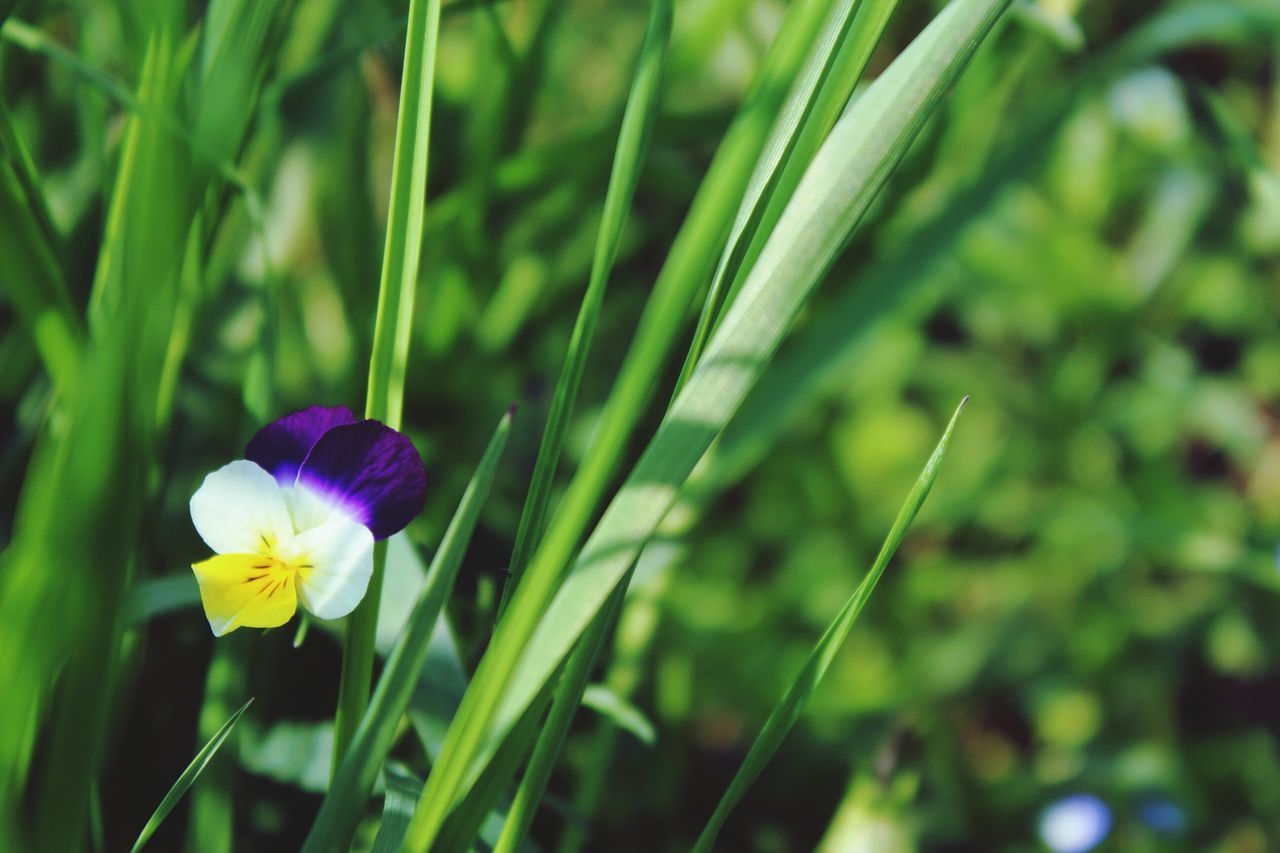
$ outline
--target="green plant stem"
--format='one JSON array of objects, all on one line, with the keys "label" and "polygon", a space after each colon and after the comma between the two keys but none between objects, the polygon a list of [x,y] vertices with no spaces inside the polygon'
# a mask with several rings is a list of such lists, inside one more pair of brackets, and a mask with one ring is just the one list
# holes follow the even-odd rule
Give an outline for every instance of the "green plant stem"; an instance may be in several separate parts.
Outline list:
[{"label": "green plant stem", "polygon": [[[406,366],[421,252],[434,72],[441,6],[440,0],[411,0],[392,174],[392,190],[365,409],[366,417],[377,419],[396,429],[401,424]],[[375,635],[386,554],[385,542],[375,546],[373,573],[366,596],[350,617],[345,638],[337,709],[335,717],[334,773],[367,707],[370,695]]]}]

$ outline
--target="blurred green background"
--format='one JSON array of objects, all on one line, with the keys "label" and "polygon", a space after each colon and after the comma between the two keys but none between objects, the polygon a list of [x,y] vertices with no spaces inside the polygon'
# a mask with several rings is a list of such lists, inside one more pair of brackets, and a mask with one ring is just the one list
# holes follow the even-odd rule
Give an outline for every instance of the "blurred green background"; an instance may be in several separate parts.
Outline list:
[{"label": "blurred green background", "polygon": [[[652,746],[582,713],[533,835],[548,850],[576,826],[595,850],[683,849],[693,840],[773,705],[866,568],[958,398],[973,396],[920,520],[794,733],[726,826],[723,850],[1038,850],[1051,842],[1044,811],[1072,794],[1097,796],[1110,823],[1099,849],[1263,851],[1280,848],[1280,572],[1280,86],[1276,32],[1214,34],[1212,16],[1177,18],[1193,30],[1170,52],[1137,48],[1188,3],[1045,0],[1021,4],[979,54],[822,288],[742,415],[771,419],[768,438],[724,436],[721,465],[695,483],[643,559],[613,654],[598,676],[653,722]],[[144,509],[145,577],[172,577],[181,607],[157,617],[131,639],[128,700],[117,709],[101,795],[104,849],[126,845],[192,753],[213,645],[184,566],[204,555],[185,506],[203,474],[237,455],[257,424],[241,395],[263,339],[275,348],[273,415],[314,403],[360,407],[372,333],[403,37],[402,3],[299,0],[291,8],[206,268],[153,503]],[[432,490],[410,538],[433,549],[500,411],[520,404],[512,446],[449,610],[468,666],[483,651],[547,408],[585,282],[620,115],[647,9],[637,1],[447,3],[438,71],[424,265],[406,387],[405,426],[426,459]],[[140,28],[127,3],[20,2],[0,42],[0,90],[41,177],[76,306],[88,300],[127,102],[139,76]],[[661,114],[605,306],[565,462],[580,459],[662,257],[784,10],[776,0],[680,0]],[[284,632],[230,639],[252,661],[235,799],[239,850],[295,849],[320,801],[305,765],[328,768],[318,723],[333,713],[339,645],[315,630],[299,651]],[[32,446],[50,407],[50,384],[7,296],[0,304],[0,542],[7,543]],[[916,34],[940,4],[904,1],[871,65],[875,74]],[[156,837],[156,850],[181,846],[186,803]],[[651,433],[680,365],[674,362],[652,405]]]}]

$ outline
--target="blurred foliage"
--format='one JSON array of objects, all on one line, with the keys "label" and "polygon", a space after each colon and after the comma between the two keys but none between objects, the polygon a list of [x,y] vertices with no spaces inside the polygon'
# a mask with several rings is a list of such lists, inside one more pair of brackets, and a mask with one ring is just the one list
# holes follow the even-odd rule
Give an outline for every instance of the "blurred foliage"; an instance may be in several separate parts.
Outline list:
[{"label": "blurred foliage", "polygon": [[[815,367],[776,442],[720,478],[647,552],[601,682],[654,723],[655,745],[616,735],[595,711],[582,713],[533,834],[547,848],[586,820],[590,850],[653,850],[655,825],[675,850],[694,839],[762,722],[868,565],[957,398],[974,395],[928,505],[798,727],[724,830],[724,850],[854,849],[875,831],[883,849],[1037,849],[1037,818],[1050,803],[1081,790],[1102,798],[1115,816],[1106,849],[1258,851],[1280,847],[1280,636],[1275,632],[1280,531],[1280,60],[1275,29],[1198,41],[1090,81],[1087,72],[1152,19],[1189,3],[1028,2],[980,54],[815,299],[779,362],[804,350],[878,268],[908,271],[888,311],[848,321],[848,336]],[[499,477],[449,608],[468,668],[484,648],[547,408],[585,282],[645,3],[507,1],[447,8],[441,35],[424,262],[405,398],[405,427],[428,463],[431,494],[409,537],[435,548],[499,412],[520,402],[505,475]],[[365,389],[394,126],[404,10],[401,3],[296,0],[284,14],[248,141],[237,150],[219,116],[214,168],[226,181],[193,316],[168,427],[151,439],[141,578],[181,577],[203,548],[187,520],[186,502],[205,472],[236,456],[258,420],[246,407],[245,378],[265,368],[276,414],[313,403],[358,405]],[[47,0],[19,3],[0,45],[0,93],[41,180],[70,302],[85,314],[130,103],[142,73],[138,5]],[[625,233],[565,455],[579,461],[661,258],[782,13],[776,0],[680,0],[664,104]],[[296,651],[281,630],[255,642],[246,689],[256,697],[234,800],[240,850],[295,849],[320,801],[301,768],[329,763],[298,744],[323,740],[336,696],[337,644],[317,631]],[[192,753],[212,642],[197,610],[159,615],[125,647],[126,700],[118,705],[100,794],[105,850],[128,844]],[[0,543],[16,538],[15,506],[55,388],[7,290],[0,288]],[[904,1],[871,65],[878,72],[924,24],[938,4]],[[186,804],[156,833],[157,850],[179,847]],[[1036,120],[1057,102],[1065,116],[1037,137]],[[646,436],[660,418],[666,390],[656,393]],[[254,366],[268,336],[275,362]]]}]

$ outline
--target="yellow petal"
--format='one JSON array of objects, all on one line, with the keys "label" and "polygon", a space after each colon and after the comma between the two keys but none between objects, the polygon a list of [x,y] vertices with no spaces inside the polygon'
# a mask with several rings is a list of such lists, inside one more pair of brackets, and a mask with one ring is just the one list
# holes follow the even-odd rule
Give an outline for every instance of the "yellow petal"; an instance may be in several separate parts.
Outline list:
[{"label": "yellow petal", "polygon": [[198,582],[207,619],[215,636],[222,636],[239,627],[276,627],[284,624],[292,618],[297,606],[296,572],[274,559],[256,554],[226,554],[192,565]]}]

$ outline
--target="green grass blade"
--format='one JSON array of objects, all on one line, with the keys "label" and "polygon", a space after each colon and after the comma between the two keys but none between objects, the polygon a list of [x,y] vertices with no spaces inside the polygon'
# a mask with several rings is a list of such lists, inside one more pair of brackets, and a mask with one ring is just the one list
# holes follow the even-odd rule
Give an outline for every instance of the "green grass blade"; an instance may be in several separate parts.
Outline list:
[{"label": "green grass blade", "polygon": [[673,15],[673,0],[653,0],[645,35],[622,122],[593,257],[588,286],[577,317],[536,460],[530,488],[518,526],[507,585],[498,612],[500,617],[512,589],[518,584],[544,526],[555,472],[573,413],[610,274],[643,164],[657,113]]},{"label": "green grass blade", "polygon": [[902,541],[933,485],[952,433],[968,398],[964,398],[958,406],[942,436],[903,505],[870,570],[821,637],[806,663],[769,717],[693,848],[696,853],[709,853],[730,812],[760,774],[798,718],[806,702],[818,686]]},{"label": "green grass blade", "polygon": [[539,737],[545,708],[550,698],[536,700],[513,728],[511,737],[506,740],[486,768],[470,786],[465,796],[447,818],[433,849],[448,850],[463,850],[471,848],[477,839],[494,844],[507,823],[502,817],[503,808],[500,801],[512,778],[529,755]]},{"label": "green grass blade", "polygon": [[[861,0],[838,0],[832,6],[790,91],[751,174],[745,194],[739,206],[727,241],[715,271],[676,389],[676,395],[687,380],[702,353],[720,308],[725,283],[734,277],[785,167],[790,163],[822,90],[832,91],[835,87],[827,87],[826,83],[838,57],[845,53],[852,25],[862,5]],[[818,146],[814,145],[794,160],[801,174]],[[809,135],[819,143],[834,122],[834,116],[820,133]]]},{"label": "green grass blade", "polygon": [[[703,358],[632,473],[582,549],[574,568],[544,613],[538,597],[548,592],[528,582],[516,593],[503,623],[479,668],[460,715],[464,733],[457,736],[467,767],[450,766],[449,743],[429,781],[407,841],[412,849],[425,849],[434,835],[433,824],[503,736],[554,673],[620,581],[673,502],[680,487],[762,371],[811,291],[818,283],[938,102],[1005,8],[1009,0],[958,0],[947,7],[841,119],[810,167],[742,291],[715,332]],[[575,546],[577,529],[553,525],[530,566],[528,579],[546,575],[557,581],[559,561]],[[577,501],[574,482],[564,504]]]},{"label": "green grass blade", "polygon": [[384,773],[386,791],[381,822],[370,853],[399,853],[406,832],[422,788],[422,783],[406,768],[398,764],[388,764]]},{"label": "green grass blade", "polygon": [[485,733],[518,659],[579,544],[646,405],[693,296],[714,264],[730,219],[789,81],[802,61],[809,40],[821,21],[824,5],[818,0],[802,0],[793,4],[738,115],[720,147],[658,277],[621,372],[606,405],[592,448],[575,476],[500,623],[495,636],[448,735],[440,758],[429,777],[406,842],[413,849],[426,849],[438,833],[448,812],[461,799],[467,777],[480,775],[472,765],[481,751],[491,755],[495,745],[484,746]]},{"label": "green grass blade", "polygon": [[862,0],[850,30],[834,60],[832,68],[823,81],[810,114],[803,126],[768,198],[724,301],[725,305],[730,304],[739,292],[747,274],[754,264],[814,156],[847,106],[900,0]]},{"label": "green grass blade", "polygon": [[[398,428],[401,422],[406,365],[422,244],[432,97],[441,4],[439,0],[411,0],[396,136],[389,215],[366,400],[365,415]],[[335,724],[335,771],[369,702],[379,598],[386,556],[386,543],[375,545],[373,574],[365,598],[348,620]]]},{"label": "green grass blade", "polygon": [[337,763],[337,770],[304,846],[305,851],[346,850],[364,810],[375,779],[392,744],[398,722],[405,713],[426,660],[434,628],[453,587],[460,566],[493,481],[510,433],[514,411],[509,411],[502,418],[464,494],[428,570],[426,584],[388,660],[364,716],[344,756]]},{"label": "green grass blade", "polygon": [[[13,168],[22,187],[43,240],[54,257],[61,257],[61,236],[53,221],[37,169],[26,146],[15,128],[7,105],[0,99],[0,153]],[[75,326],[79,326],[71,305],[70,297],[63,283],[61,292],[56,294],[56,298],[68,315],[68,320]]]},{"label": "green grass blade", "polygon": [[53,223],[34,163],[12,123],[7,106],[0,100],[0,255],[7,260],[3,283],[50,376],[60,388],[68,388],[76,373],[83,343],[84,332],[67,289],[60,259],[60,237]]},{"label": "green grass blade", "polygon": [[143,828],[131,849],[135,853],[143,847],[201,773],[225,741],[240,718],[252,702],[251,698],[232,715],[198,753],[172,786]]},{"label": "green grass blade", "polygon": [[[239,743],[232,742],[212,760],[204,772],[203,783],[193,791],[188,808],[185,849],[194,853],[231,853],[236,847],[234,812],[234,783],[240,767]],[[254,647],[252,635],[231,635],[215,645],[205,679],[204,696],[197,722],[197,743],[215,736],[220,722],[237,703],[244,702],[249,692],[248,669]]]},{"label": "green grass blade", "polygon": [[0,36],[15,45],[30,52],[41,55],[70,69],[83,79],[107,94],[113,101],[135,107],[140,106],[132,91],[111,76],[83,60],[73,52],[55,42],[39,29],[16,19],[8,19],[0,30]]},{"label": "green grass blade", "polygon": [[619,729],[630,734],[641,743],[649,747],[656,743],[657,736],[653,723],[635,706],[603,684],[592,684],[587,687],[583,694],[582,705],[595,711]]},{"label": "green grass blade", "polygon": [[5,260],[3,286],[50,377],[59,388],[71,387],[79,370],[83,336],[66,293],[61,270],[56,257],[43,235],[36,207],[24,190],[20,173],[15,171],[16,162],[0,160],[0,254]]},{"label": "green grass blade", "polygon": [[[29,821],[39,849],[76,849],[84,843],[92,788],[105,748],[108,715],[101,711],[111,700],[121,635],[119,606],[134,557],[146,469],[155,451],[156,368],[163,361],[175,301],[177,268],[193,212],[186,164],[155,123],[133,116],[126,126],[121,164],[114,184],[113,215],[121,213],[104,237],[103,254],[115,262],[99,265],[110,285],[102,323],[91,331],[73,386],[60,403],[67,428],[43,433],[26,475],[14,537],[0,571],[0,676],[8,695],[0,715],[0,825],[19,827]],[[139,101],[167,110],[176,102],[183,68],[174,51],[174,29],[158,15],[150,32],[139,92]],[[30,771],[32,735],[37,720],[44,730],[38,772],[32,774],[34,794],[24,804],[11,793]],[[55,584],[48,575],[48,565],[63,566]],[[74,585],[78,595],[66,596],[62,584]],[[55,688],[48,673],[62,669]]]},{"label": "green grass blade", "polygon": [[626,589],[620,587],[613,595],[605,609],[598,614],[570,656],[556,686],[550,712],[538,737],[531,760],[515,796],[503,831],[494,853],[518,853],[525,841],[561,750],[583,697],[601,647],[621,608]]}]

